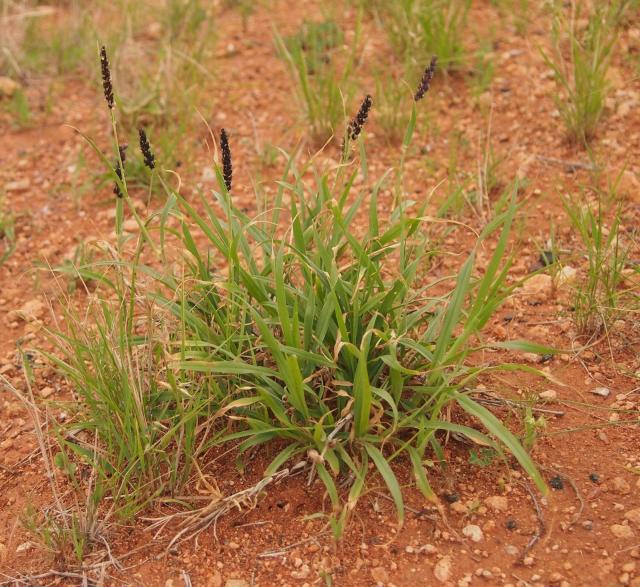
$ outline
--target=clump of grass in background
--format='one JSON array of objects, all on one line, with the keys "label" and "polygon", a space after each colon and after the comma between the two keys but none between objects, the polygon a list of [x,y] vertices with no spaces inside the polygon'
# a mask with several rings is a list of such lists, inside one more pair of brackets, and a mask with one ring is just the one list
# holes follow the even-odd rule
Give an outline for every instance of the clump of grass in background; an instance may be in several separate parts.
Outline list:
[{"label": "clump of grass in background", "polygon": [[[381,21],[386,30],[387,35],[397,57],[404,63],[407,70],[417,71],[420,65],[428,60],[433,54],[438,55],[441,71],[446,72],[462,69],[464,65],[464,51],[463,36],[467,20],[468,11],[471,4],[470,0],[433,0],[429,2],[418,0],[398,0],[394,2],[389,2],[382,8]],[[414,83],[414,78],[409,82]]]},{"label": "clump of grass in background", "polygon": [[619,10],[624,4],[619,2],[605,3],[595,3],[590,13],[586,15],[586,27],[583,23],[585,18],[583,3],[572,1],[570,7],[570,14],[566,15],[560,5],[555,6],[552,34],[553,46],[553,54],[542,51],[544,59],[554,72],[556,81],[562,92],[555,100],[570,139],[579,143],[586,143],[595,135],[610,89],[607,75],[613,51],[619,35],[618,25]]},{"label": "clump of grass in background", "polygon": [[410,106],[411,102],[411,90],[400,80],[396,78],[390,70],[377,72],[375,77],[376,87],[376,122],[385,140],[392,144],[396,144],[402,141],[405,131],[409,123],[411,114]]},{"label": "clump of grass in background", "polygon": [[531,15],[531,9],[532,7],[529,0],[492,0],[492,4],[496,5],[501,12],[510,15],[515,26],[516,32],[520,35],[524,35],[527,31],[529,24],[532,20]]},{"label": "clump of grass in background", "polygon": [[598,335],[604,330],[608,330],[622,311],[622,302],[625,296],[621,289],[624,278],[623,272],[628,257],[629,247],[624,244],[619,233],[621,210],[616,208],[611,221],[607,224],[607,213],[599,199],[595,207],[580,200],[564,198],[564,206],[573,227],[579,238],[583,254],[587,262],[585,279],[575,285],[574,320],[580,333],[588,335]]},{"label": "clump of grass in background", "polygon": [[317,146],[325,143],[340,127],[345,117],[345,105],[349,102],[354,90],[353,77],[359,41],[360,22],[358,18],[355,36],[352,47],[348,49],[342,48],[343,34],[335,22],[305,23],[297,34],[284,39],[276,34],[274,38],[278,54],[285,62],[296,84],[296,90],[312,140]]}]

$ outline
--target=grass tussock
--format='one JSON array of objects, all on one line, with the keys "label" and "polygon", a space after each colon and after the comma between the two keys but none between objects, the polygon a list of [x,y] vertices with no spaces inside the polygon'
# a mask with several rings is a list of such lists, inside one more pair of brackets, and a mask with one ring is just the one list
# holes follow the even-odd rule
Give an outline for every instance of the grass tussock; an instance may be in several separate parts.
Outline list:
[{"label": "grass tussock", "polygon": [[[443,461],[445,437],[454,432],[492,449],[498,458],[515,459],[542,490],[546,487],[526,449],[504,423],[468,393],[468,384],[485,371],[515,366],[471,364],[469,356],[487,347],[480,332],[511,291],[505,280],[510,265],[509,236],[517,207],[512,197],[489,222],[459,270],[439,279],[430,278],[431,236],[424,203],[409,202],[403,193],[402,166],[416,123],[416,111],[433,81],[434,58],[418,84],[395,179],[393,207],[382,212],[381,194],[389,182],[389,171],[367,186],[355,180],[368,172],[363,129],[376,107],[368,94],[346,129],[343,159],[337,167],[323,169],[289,155],[274,197],[253,217],[237,206],[233,194],[232,135],[219,131],[220,167],[215,167],[219,188],[189,200],[171,186],[170,173],[157,166],[145,131],[137,133],[150,176],[165,194],[163,206],[142,219],[131,202],[124,149],[118,148],[115,168],[88,137],[115,182],[116,244],[106,245],[92,275],[100,274],[84,318],[69,308],[66,316],[67,330],[52,333],[60,353],[48,355],[76,391],[79,400],[65,406],[70,418],[54,427],[63,471],[75,482],[90,470],[95,506],[128,519],[150,505],[175,500],[206,467],[210,448],[233,449],[241,470],[248,454],[278,439],[280,448],[262,474],[267,481],[292,464],[308,470],[308,483],[320,482],[333,507],[325,514],[336,538],[341,536],[355,506],[375,475],[385,483],[402,523],[405,509],[401,484],[394,472],[396,461],[409,463],[415,484],[429,501],[439,502],[429,482],[432,461]],[[485,265],[476,267],[477,250],[491,237],[497,243]],[[140,231],[134,240],[123,231],[124,217],[133,216]],[[492,346],[522,350],[540,350],[534,345],[517,340]],[[120,143],[117,100],[110,111],[116,147]],[[105,51],[101,55],[104,80],[110,79]],[[195,527],[212,517],[193,514]],[[114,88],[104,83],[107,107]],[[155,261],[142,263],[143,252]]]}]

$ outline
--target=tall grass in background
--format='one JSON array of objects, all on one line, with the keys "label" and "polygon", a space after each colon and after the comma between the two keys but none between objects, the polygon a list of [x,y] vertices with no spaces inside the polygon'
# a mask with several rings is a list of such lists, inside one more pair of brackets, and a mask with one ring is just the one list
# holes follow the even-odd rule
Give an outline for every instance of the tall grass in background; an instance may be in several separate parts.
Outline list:
[{"label": "tall grass in background", "polygon": [[[129,133],[141,125],[153,129],[158,143],[163,147],[160,153],[163,162],[173,167],[178,159],[190,160],[180,154],[181,142],[197,120],[195,110],[211,103],[205,84],[213,80],[211,63],[216,40],[215,27],[218,5],[200,0],[167,0],[162,2],[123,0],[116,3],[100,0],[89,3],[77,1],[44,6],[27,0],[7,3],[0,16],[9,19],[0,28],[0,73],[27,84],[35,80],[41,85],[49,85],[48,103],[54,102],[61,90],[59,78],[75,76],[98,83],[94,65],[94,53],[96,38],[110,46],[113,75],[121,91],[116,96],[120,113],[120,123]],[[19,89],[10,106],[18,123],[23,127],[31,122],[31,113],[40,109],[29,103],[26,93]],[[145,174],[135,174],[132,166],[131,179],[139,182]],[[132,164],[136,157],[132,152]]]},{"label": "tall grass in background", "polygon": [[631,242],[625,242],[619,230],[621,219],[621,209],[616,209],[609,223],[607,220],[610,215],[599,199],[595,206],[574,199],[565,198],[563,204],[573,227],[579,239],[582,255],[586,262],[585,278],[576,284],[574,294],[574,319],[580,334],[598,335],[604,331],[609,331],[613,323],[623,312],[623,302],[630,296],[621,287],[624,282],[624,270],[628,259]]},{"label": "tall grass in background", "polygon": [[[458,70],[464,67],[465,56],[463,38],[469,9],[471,5],[470,0],[399,0],[386,3],[379,9],[380,21],[386,32],[394,52],[409,71],[419,71],[420,64],[426,62],[433,54],[438,55],[440,69],[445,72]],[[418,81],[411,78],[411,82]]]},{"label": "tall grass in background", "polygon": [[542,50],[542,55],[554,74],[556,82],[561,92],[555,100],[570,140],[583,144],[593,138],[604,110],[606,99],[611,89],[607,76],[612,56],[619,34],[618,24],[628,4],[623,0],[618,0],[610,3],[595,3],[589,13],[582,2],[571,1],[568,15],[560,3],[554,4],[553,26],[552,31],[553,50],[551,54]]},{"label": "tall grass in background", "polygon": [[321,22],[305,22],[297,34],[283,38],[276,32],[274,37],[277,53],[286,64],[290,74],[294,81],[297,98],[304,115],[305,126],[309,129],[311,140],[317,145],[321,145],[337,132],[341,132],[340,126],[345,121],[345,110],[354,92],[353,74],[357,63],[360,28],[360,20],[358,16],[355,32],[355,37],[350,48],[343,48],[343,32],[332,19]]}]

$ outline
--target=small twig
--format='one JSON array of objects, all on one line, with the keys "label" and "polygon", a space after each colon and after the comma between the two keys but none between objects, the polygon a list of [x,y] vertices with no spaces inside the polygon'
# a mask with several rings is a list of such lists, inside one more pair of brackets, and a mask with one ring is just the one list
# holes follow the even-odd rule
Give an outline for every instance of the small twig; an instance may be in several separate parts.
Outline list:
[{"label": "small twig", "polygon": [[596,167],[592,164],[579,161],[572,161],[566,160],[540,155],[536,155],[537,159],[544,162],[565,167],[567,170],[572,172],[579,169],[591,171],[595,171]]},{"label": "small twig", "polygon": [[181,573],[181,577],[184,583],[185,587],[192,587],[192,583],[189,575],[186,571],[182,570]]},{"label": "small twig", "polygon": [[[51,570],[35,575],[24,575],[21,577],[10,577],[8,581],[0,583],[0,585],[18,584],[31,585],[33,584],[34,580],[43,579],[50,577],[58,577],[76,579],[82,580],[83,584],[88,584],[97,585],[96,581],[87,577],[86,572],[80,573],[72,572],[68,571],[64,572],[51,569]],[[6,575],[4,576],[8,577],[10,576]]]},{"label": "small twig", "polygon": [[[477,393],[486,396],[485,398],[474,397],[474,399],[479,403],[484,403],[490,405],[499,405],[504,404],[522,408],[527,407],[527,403],[503,398],[500,398],[482,390],[474,390],[474,393]],[[541,408],[534,406],[529,406],[532,411],[535,412],[559,416],[561,417],[565,415],[565,412],[557,410],[553,410],[545,408]]]},{"label": "small twig", "polygon": [[528,553],[544,534],[546,531],[546,527],[543,514],[534,492],[526,482],[522,481],[517,482],[526,489],[530,495],[534,504],[537,518],[538,520],[538,527],[536,531],[525,547],[519,561],[524,565],[524,559]]},{"label": "small twig", "polygon": [[518,580],[520,582],[526,587],[532,587],[532,584],[525,580],[520,577],[514,573],[511,575]]},{"label": "small twig", "polygon": [[166,549],[167,553],[179,542],[197,537],[200,533],[213,524],[214,528],[214,537],[216,534],[215,529],[218,519],[235,508],[241,511],[245,508],[253,508],[259,496],[268,485],[282,480],[294,474],[306,465],[306,461],[302,461],[289,469],[284,469],[260,480],[257,484],[226,497],[214,496],[209,504],[194,511],[180,512],[156,518],[146,518],[153,523],[149,526],[149,530],[157,528],[156,537],[161,533],[168,523],[179,518],[183,518],[179,525],[183,528],[173,536]]},{"label": "small twig", "polygon": [[280,556],[286,554],[286,552],[298,546],[311,542],[317,542],[317,538],[321,536],[325,535],[329,532],[321,532],[321,533],[306,539],[292,543],[278,550],[267,551],[257,554],[257,558],[271,558]]},{"label": "small twig", "polygon": [[259,526],[271,524],[273,522],[266,520],[263,521],[259,521],[236,525],[234,526],[236,529],[254,526]]},{"label": "small twig", "polygon": [[627,552],[637,548],[640,548],[640,543],[629,547],[615,551],[614,554],[615,555],[625,552]]}]

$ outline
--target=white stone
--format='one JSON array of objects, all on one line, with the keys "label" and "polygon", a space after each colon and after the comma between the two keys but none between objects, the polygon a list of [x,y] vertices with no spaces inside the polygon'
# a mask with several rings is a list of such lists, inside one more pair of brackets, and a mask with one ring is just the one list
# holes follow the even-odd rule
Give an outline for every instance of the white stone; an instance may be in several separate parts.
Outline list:
[{"label": "white stone", "polygon": [[448,582],[450,580],[452,571],[452,566],[451,557],[446,556],[441,559],[437,563],[434,568],[434,576],[439,582],[444,583]]},{"label": "white stone", "polygon": [[474,542],[478,542],[482,541],[483,537],[483,533],[480,527],[476,525],[472,524],[465,526],[462,530],[463,535],[469,538]]}]

